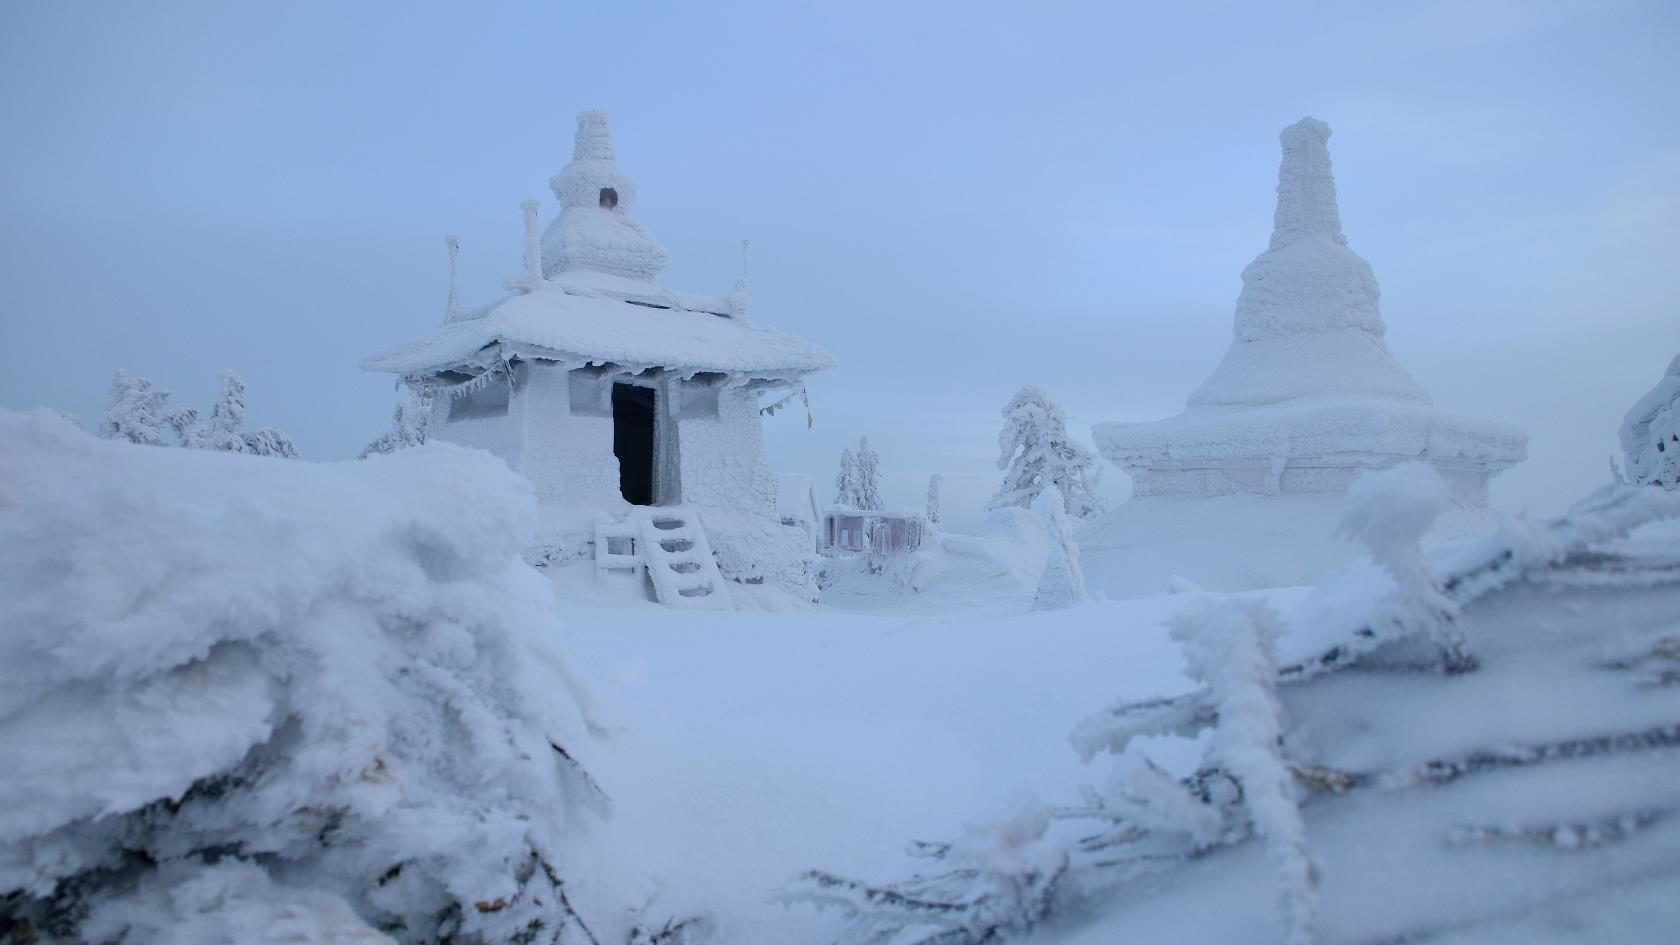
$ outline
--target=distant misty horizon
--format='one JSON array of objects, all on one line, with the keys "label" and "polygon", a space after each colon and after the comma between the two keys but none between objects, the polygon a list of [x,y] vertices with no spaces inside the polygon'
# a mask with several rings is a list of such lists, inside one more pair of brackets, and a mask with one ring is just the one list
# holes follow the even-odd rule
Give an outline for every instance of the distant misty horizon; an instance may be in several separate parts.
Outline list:
[{"label": "distant misty horizon", "polygon": [[[888,504],[920,508],[931,473],[943,473],[946,521],[970,528],[1001,477],[994,466],[1000,409],[1021,384],[1037,384],[1063,405],[1082,441],[1096,422],[1170,417],[1225,353],[1241,269],[1267,245],[1282,128],[1307,114],[1327,122],[1345,233],[1379,278],[1389,349],[1445,411],[1517,424],[1530,432],[1530,459],[1493,481],[1495,508],[1548,515],[1608,478],[1616,424],[1680,349],[1680,120],[1671,100],[1680,83],[1680,9],[1664,3],[1487,2],[1317,7],[1201,3],[1131,7],[848,4],[834,9],[746,3],[674,10],[636,3],[580,9],[522,3],[457,9],[387,5],[15,4],[0,10],[0,189],[8,223],[0,230],[1,346],[12,355],[0,406],[62,408],[93,428],[116,369],[152,378],[183,405],[210,406],[224,366],[247,379],[251,424],[286,430],[308,460],[349,459],[388,426],[394,379],[359,371],[360,359],[417,336],[442,320],[448,279],[443,235],[459,234],[465,304],[492,302],[520,264],[520,200],[541,197],[545,224],[557,209],[546,182],[569,158],[576,113],[597,106],[612,114],[619,163],[638,181],[637,216],[673,254],[662,284],[697,293],[727,293],[749,239],[754,321],[793,332],[834,352],[841,366],[809,380],[813,426],[795,408],[765,421],[773,467],[812,475],[826,499],[840,451],[866,435],[880,455]],[[1108,467],[1104,492],[1119,501],[1126,477]]]}]

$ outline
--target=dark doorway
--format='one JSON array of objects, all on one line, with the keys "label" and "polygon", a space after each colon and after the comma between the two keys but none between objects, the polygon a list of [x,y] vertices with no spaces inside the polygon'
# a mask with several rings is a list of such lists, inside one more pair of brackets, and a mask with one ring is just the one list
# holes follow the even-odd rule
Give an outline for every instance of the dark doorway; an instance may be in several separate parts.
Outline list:
[{"label": "dark doorway", "polygon": [[613,451],[619,462],[621,494],[630,504],[646,506],[654,504],[655,389],[625,384],[613,384],[612,409],[614,432]]}]

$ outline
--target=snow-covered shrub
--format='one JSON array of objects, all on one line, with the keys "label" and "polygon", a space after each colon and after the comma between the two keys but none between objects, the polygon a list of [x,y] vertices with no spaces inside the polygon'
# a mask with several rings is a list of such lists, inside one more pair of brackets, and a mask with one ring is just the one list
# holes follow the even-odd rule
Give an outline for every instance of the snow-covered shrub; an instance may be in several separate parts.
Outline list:
[{"label": "snow-covered shrub", "polygon": [[418,385],[411,388],[407,399],[394,408],[391,428],[367,445],[360,454],[360,458],[366,458],[371,455],[389,453],[426,443],[432,406],[430,388]]},{"label": "snow-covered shrub", "polygon": [[41,942],[325,941],[432,943],[571,942],[578,921],[565,896],[569,837],[600,799],[577,759],[590,740],[581,695],[553,646],[563,636],[548,583],[518,560],[535,516],[530,486],[487,453],[436,444],[354,464],[319,465],[187,450],[153,450],[93,439],[48,414],[0,414],[0,656],[0,927],[33,929]]},{"label": "snow-covered shrub", "polygon": [[1441,649],[1445,668],[1452,673],[1473,669],[1476,661],[1456,628],[1457,608],[1438,588],[1420,543],[1438,516],[1451,505],[1449,489],[1436,470],[1426,462],[1416,461],[1362,474],[1350,487],[1340,534],[1365,545],[1373,560],[1389,574],[1396,586],[1391,598],[1393,619],[1402,624],[1403,636],[1420,631],[1427,633]]},{"label": "snow-covered shrub", "polygon": [[835,482],[836,492],[835,505],[847,508],[857,508],[859,500],[859,488],[857,460],[850,448],[845,448],[842,452]]},{"label": "snow-covered shrub", "polygon": [[1043,520],[1049,536],[1049,554],[1034,597],[1032,610],[1062,609],[1089,601],[1079,557],[1080,553],[1071,523],[1065,510],[1061,493],[1055,490],[1046,490],[1033,502],[1033,511]]},{"label": "snow-covered shrub", "polygon": [[1310,945],[1317,906],[1317,870],[1308,851],[1290,767],[1281,754],[1283,711],[1277,695],[1277,669],[1274,650],[1281,627],[1275,614],[1262,602],[1203,598],[1170,620],[1171,634],[1182,646],[1189,675],[1206,686],[1217,708],[1218,720],[1208,754],[1214,766],[1230,773],[1241,786],[1242,799],[1256,832],[1263,837],[1282,892],[1290,945]]},{"label": "snow-covered shrub", "polygon": [[867,511],[877,511],[885,508],[880,489],[879,454],[869,446],[867,437],[862,437],[855,458],[856,482],[856,501],[852,507]]},{"label": "snow-covered shrub", "polygon": [[1004,425],[1000,432],[998,469],[1005,470],[1005,478],[987,508],[1017,507],[1028,508],[1043,490],[1053,487],[1062,494],[1068,515],[1083,520],[1103,511],[1106,503],[1094,492],[1102,477],[1095,454],[1070,438],[1066,428],[1066,415],[1040,388],[1030,385],[1023,387],[1003,409]]},{"label": "snow-covered shrub", "polygon": [[1680,356],[1676,356],[1657,385],[1631,407],[1624,419],[1618,435],[1624,456],[1627,477],[1634,484],[1660,486],[1667,489],[1680,488]]}]

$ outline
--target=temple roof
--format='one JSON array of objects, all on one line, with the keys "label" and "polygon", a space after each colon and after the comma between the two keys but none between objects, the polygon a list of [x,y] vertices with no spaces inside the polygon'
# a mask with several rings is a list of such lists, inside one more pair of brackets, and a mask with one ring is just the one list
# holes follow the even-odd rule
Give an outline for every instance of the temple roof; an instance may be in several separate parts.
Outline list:
[{"label": "temple roof", "polygon": [[[512,295],[470,317],[448,322],[419,339],[362,361],[364,370],[409,375],[464,366],[485,366],[502,355],[692,371],[794,375],[832,368],[835,362],[824,350],[789,334],[705,311],[654,307],[652,302],[627,301],[605,293],[585,293],[552,284],[526,293]],[[672,297],[668,301],[696,301],[691,297]],[[488,349],[500,342],[500,349],[492,354]]]}]

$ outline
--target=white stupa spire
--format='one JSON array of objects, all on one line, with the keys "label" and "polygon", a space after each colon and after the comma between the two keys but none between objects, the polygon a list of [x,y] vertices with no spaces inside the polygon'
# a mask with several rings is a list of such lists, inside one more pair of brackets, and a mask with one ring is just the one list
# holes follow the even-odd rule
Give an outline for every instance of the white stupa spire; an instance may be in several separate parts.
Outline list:
[{"label": "white stupa spire", "polygon": [[1307,397],[1355,396],[1429,403],[1428,396],[1386,350],[1377,281],[1369,264],[1349,247],[1341,228],[1328,148],[1329,126],[1307,117],[1280,132],[1282,150],[1273,233],[1268,247],[1242,271],[1242,290],[1235,305],[1232,346],[1214,373],[1188,397],[1189,406],[1256,405]]},{"label": "white stupa spire", "polygon": [[578,116],[572,160],[549,183],[561,206],[560,216],[551,224],[542,239],[543,274],[551,278],[563,272],[583,270],[649,282],[654,281],[669,261],[669,254],[630,214],[637,197],[635,181],[618,165],[607,113],[587,110]]},{"label": "white stupa spire", "polygon": [[576,133],[574,139],[574,161],[595,160],[610,162],[616,161],[608,114],[604,111],[590,110],[582,113],[578,116]]},{"label": "white stupa spire", "polygon": [[1328,145],[1330,126],[1307,117],[1280,132],[1283,154],[1280,168],[1273,233],[1267,250],[1254,260],[1242,273],[1243,288],[1236,305],[1234,332],[1238,339],[1248,341],[1353,328],[1380,340],[1385,330],[1380,314],[1378,284],[1369,264],[1349,248],[1340,223]]},{"label": "white stupa spire", "polygon": [[1328,125],[1309,116],[1283,130],[1279,135],[1283,150],[1277,193],[1278,197],[1270,248],[1274,250],[1303,238],[1327,239],[1344,246],[1348,242],[1342,232],[1328,146],[1331,131]]},{"label": "white stupa spire", "polygon": [[[1370,266],[1351,249],[1342,231],[1325,124],[1307,117],[1282,131],[1274,229],[1267,248],[1244,269],[1229,346],[1220,364],[1188,398],[1184,412],[1152,423],[1099,423],[1092,432],[1100,452],[1132,477],[1132,497],[1099,532],[1115,538],[1110,566],[1130,577],[1133,593],[1177,573],[1230,590],[1311,581],[1351,553],[1346,543],[1329,537],[1351,483],[1367,471],[1419,460],[1433,464],[1451,491],[1453,511],[1442,519],[1440,537],[1458,537],[1486,527],[1487,480],[1524,457],[1527,437],[1517,428],[1444,413],[1386,349],[1376,278]],[[1122,538],[1147,531],[1178,534],[1202,532],[1207,521],[1221,522],[1212,539],[1163,548]]]}]

